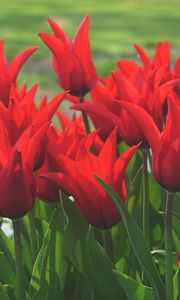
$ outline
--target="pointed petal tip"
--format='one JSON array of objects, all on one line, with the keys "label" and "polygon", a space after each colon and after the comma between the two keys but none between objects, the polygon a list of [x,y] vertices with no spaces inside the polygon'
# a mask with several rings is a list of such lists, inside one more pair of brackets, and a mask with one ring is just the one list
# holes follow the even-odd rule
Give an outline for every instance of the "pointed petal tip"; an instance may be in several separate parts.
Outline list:
[{"label": "pointed petal tip", "polygon": [[33,89],[36,91],[38,89],[39,85],[38,83],[34,83],[32,87],[30,88]]},{"label": "pointed petal tip", "polygon": [[140,47],[137,43],[133,43],[133,45],[136,50]]},{"label": "pointed petal tip", "polygon": [[88,15],[86,15],[83,19],[80,24],[79,29],[83,26],[87,26],[88,30],[89,29],[90,23],[90,19]]},{"label": "pointed petal tip", "polygon": [[31,46],[31,47],[24,49],[23,52],[20,53],[26,52],[29,52],[30,55],[37,51],[40,47],[38,46]]},{"label": "pointed petal tip", "polygon": [[47,22],[51,25],[52,23],[56,23],[55,22],[53,19],[49,18],[47,18]]},{"label": "pointed petal tip", "polygon": [[55,28],[60,27],[58,23],[56,23],[53,19],[49,18],[48,17],[47,21],[53,31],[54,26],[55,27],[57,27]]},{"label": "pointed petal tip", "polygon": [[84,18],[84,20],[90,21],[90,19],[89,15],[86,15]]},{"label": "pointed petal tip", "polygon": [[42,41],[46,41],[48,38],[52,36],[51,34],[47,33],[40,32],[39,34],[38,32],[38,35],[41,39]]},{"label": "pointed petal tip", "polygon": [[41,47],[37,46],[32,46],[28,49],[31,49],[35,51]]},{"label": "pointed petal tip", "polygon": [[38,35],[42,40],[43,36],[48,35],[46,33],[40,32],[39,31]]}]

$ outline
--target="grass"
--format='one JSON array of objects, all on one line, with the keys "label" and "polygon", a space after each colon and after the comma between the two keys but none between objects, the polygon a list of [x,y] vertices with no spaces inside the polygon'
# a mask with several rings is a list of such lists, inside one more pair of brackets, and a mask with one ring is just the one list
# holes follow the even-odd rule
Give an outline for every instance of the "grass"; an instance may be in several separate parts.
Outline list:
[{"label": "grass", "polygon": [[128,59],[136,59],[136,53],[133,47],[134,42],[138,43],[147,49],[148,53],[152,55],[155,45],[158,40],[163,40],[168,39],[171,45],[172,51],[172,63],[178,57],[180,46],[179,28],[180,12],[180,3],[178,0],[170,1],[164,1],[160,0],[156,1],[141,0],[137,1],[127,1],[115,0],[111,1],[105,0],[101,2],[96,0],[77,1],[71,0],[22,0],[6,1],[0,0],[1,9],[0,12],[0,24],[1,32],[0,36],[5,42],[5,47],[9,59],[19,52],[23,49],[32,45],[36,45],[40,46],[39,50],[34,55],[24,69],[20,77],[20,83],[27,81],[30,85],[36,82],[40,84],[41,93],[48,92],[51,96],[58,92],[56,77],[51,67],[51,60],[49,51],[39,38],[37,32],[51,32],[46,20],[49,16],[60,24],[70,37],[73,37],[75,31],[84,15],[89,14],[91,19],[91,26],[90,35],[93,57],[100,75],[105,76],[114,68],[117,60],[121,58]]}]

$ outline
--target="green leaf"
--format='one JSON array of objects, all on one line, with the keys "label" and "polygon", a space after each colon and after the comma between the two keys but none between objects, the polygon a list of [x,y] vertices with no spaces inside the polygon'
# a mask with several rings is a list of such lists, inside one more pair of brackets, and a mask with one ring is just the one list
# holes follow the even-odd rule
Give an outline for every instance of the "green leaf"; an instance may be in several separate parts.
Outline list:
[{"label": "green leaf", "polygon": [[[83,299],[92,299],[92,295],[93,291],[92,284],[89,274],[90,271],[88,262],[87,261],[87,246],[86,241],[89,225],[83,216],[79,211],[76,206],[76,204],[67,198],[64,197],[60,200],[63,201],[63,206],[65,218],[64,222],[61,222],[63,226],[64,230],[64,253],[67,259],[71,265],[71,272],[68,271],[68,277],[66,282],[70,281],[70,286],[73,285],[78,297],[77,299],[81,299],[78,290],[79,292],[81,288],[82,293],[81,297]],[[68,290],[69,284],[67,282],[65,289],[69,296],[69,292]],[[73,277],[73,279],[69,279],[69,275]],[[84,293],[86,298],[83,297]]]},{"label": "green leaf", "polygon": [[151,244],[153,248],[162,248],[164,245],[164,221],[162,216],[158,213],[161,208],[162,210],[162,203],[165,203],[166,195],[163,190],[160,186],[155,180],[153,176],[150,174],[148,174],[149,188],[149,200],[150,204],[149,215],[149,224],[150,236]]},{"label": "green leaf", "polygon": [[67,264],[64,253],[64,238],[63,234],[61,230],[61,224],[60,215],[57,210],[54,210],[51,218],[48,230],[44,238],[43,244],[41,249],[35,262],[32,274],[29,291],[30,296],[33,300],[50,299],[56,300],[57,299],[63,299],[64,288],[67,268]]},{"label": "green leaf", "polygon": [[50,239],[50,230],[48,230],[44,238],[43,244],[40,250],[36,260],[33,268],[32,275],[29,287],[29,289],[28,293],[31,298],[32,296],[32,299],[36,299],[36,295],[40,295],[42,291],[42,296],[44,293],[44,298],[45,300],[45,296],[48,286],[45,276],[46,274],[47,261],[48,251],[48,247]]},{"label": "green leaf", "polygon": [[28,217],[26,216],[22,218],[21,217],[20,222],[21,238],[22,254],[23,262],[28,272],[28,275],[31,276],[31,274],[33,267],[33,263],[31,249],[31,244],[30,237],[29,226]]},{"label": "green leaf", "polygon": [[33,212],[34,216],[35,217],[39,218],[49,223],[50,220],[54,209],[56,208],[57,204],[56,204],[45,202],[39,199],[38,198],[35,202],[35,204],[33,208]]},{"label": "green leaf", "polygon": [[[1,289],[3,289],[4,293],[10,298],[8,299],[14,300],[16,299],[15,294],[15,286],[14,286],[7,284],[2,284],[4,285],[0,284],[1,285]],[[0,299],[2,299],[1,296]]]},{"label": "green leaf", "polygon": [[59,211],[55,211],[52,217],[49,227],[51,231],[51,235],[49,249],[48,248],[49,268],[50,271],[49,276],[49,285],[50,287],[49,292],[48,299],[56,299],[58,294],[59,299],[61,294],[62,296],[63,294],[64,288],[67,269],[67,262],[65,258],[64,251],[64,238],[63,234],[61,230],[61,215],[57,212]]},{"label": "green leaf", "polygon": [[[87,285],[87,281],[83,274],[81,274],[75,266],[73,266],[69,261],[68,266],[68,268],[66,276],[65,295],[65,299],[69,299],[88,300],[95,300],[93,290],[93,288],[89,289],[91,288]],[[96,298],[97,300],[100,298]],[[89,276],[90,278],[90,273]]]},{"label": "green leaf", "polygon": [[88,224],[82,215],[78,210],[74,202],[73,202],[68,199],[66,200],[68,201],[64,201],[63,206],[64,204],[64,209],[66,213],[69,220],[64,232],[65,240],[65,253],[66,257],[71,259],[76,266],[79,271],[83,274],[86,273],[86,266],[87,268],[86,259],[86,238],[88,230]]},{"label": "green leaf", "polygon": [[153,262],[153,260],[145,239],[140,228],[134,219],[130,214],[127,209],[125,205],[116,192],[107,184],[100,178],[96,175],[94,176],[97,180],[106,191],[112,199],[116,205],[116,206],[122,217],[122,219],[126,228],[130,241],[135,253],[138,260],[141,265],[141,266],[144,271],[147,278],[151,285],[154,290],[157,299],[164,299],[165,297],[164,292],[165,292],[163,283],[162,282],[158,272]]},{"label": "green leaf", "polygon": [[174,299],[172,300],[179,300],[180,298],[180,269],[179,268],[174,276],[173,281]]},{"label": "green leaf", "polygon": [[1,250],[4,254],[12,270],[15,272],[14,253],[13,243],[11,239],[7,237],[5,233],[0,229],[0,252]]},{"label": "green leaf", "polygon": [[[114,273],[113,270],[114,265],[113,264],[108,258],[103,247],[96,241],[93,233],[93,229],[91,227],[90,229],[87,237],[88,257],[91,274],[88,275],[92,276],[93,281],[99,292],[99,296],[98,299],[108,300],[110,299],[117,300],[121,299],[125,299],[125,295],[124,295],[122,287],[119,285],[117,281]],[[119,297],[121,294],[121,298]],[[95,292],[96,293],[96,289]]]},{"label": "green leaf", "polygon": [[180,220],[178,216],[177,218],[174,214],[173,216],[172,222],[173,234],[173,240],[175,244],[177,252],[180,248]]},{"label": "green leaf", "polygon": [[14,270],[12,269],[5,256],[3,252],[0,252],[0,263],[1,269],[0,276],[0,280],[2,283],[9,284],[15,286],[16,278]]},{"label": "green leaf", "polygon": [[5,300],[11,300],[4,290],[4,289],[1,283],[0,285],[0,299]]},{"label": "green leaf", "polygon": [[141,283],[124,274],[120,272],[115,270],[114,272],[118,280],[122,286],[126,294],[128,300],[154,300],[154,296],[152,288],[145,286]]},{"label": "green leaf", "polygon": [[42,219],[37,217],[34,217],[34,220],[36,229],[41,237],[43,239],[48,229],[49,225],[49,223],[48,223]]}]

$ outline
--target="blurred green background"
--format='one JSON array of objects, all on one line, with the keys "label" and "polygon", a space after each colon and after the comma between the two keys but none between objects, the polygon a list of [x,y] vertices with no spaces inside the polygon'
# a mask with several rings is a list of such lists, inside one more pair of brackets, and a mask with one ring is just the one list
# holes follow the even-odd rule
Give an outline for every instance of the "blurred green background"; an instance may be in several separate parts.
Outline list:
[{"label": "blurred green background", "polygon": [[136,59],[136,53],[133,47],[133,43],[136,42],[145,48],[150,55],[153,54],[156,41],[168,39],[171,46],[172,64],[180,54],[180,36],[179,32],[180,16],[180,0],[159,0],[155,1],[145,0],[124,1],[120,0],[105,0],[101,1],[93,0],[86,0],[82,1],[78,0],[18,0],[10,1],[0,0],[0,38],[5,41],[5,47],[9,60],[25,48],[35,44],[41,47],[32,57],[24,68],[20,78],[20,83],[27,81],[29,88],[34,82],[39,82],[40,86],[40,93],[47,93],[51,96],[55,95],[59,90],[57,83],[56,77],[51,67],[51,59],[50,52],[38,37],[38,32],[51,32],[47,22],[49,16],[59,23],[66,32],[72,38],[76,30],[84,15],[89,14],[91,21],[90,37],[94,61],[101,76],[105,76],[115,67],[117,59]]}]

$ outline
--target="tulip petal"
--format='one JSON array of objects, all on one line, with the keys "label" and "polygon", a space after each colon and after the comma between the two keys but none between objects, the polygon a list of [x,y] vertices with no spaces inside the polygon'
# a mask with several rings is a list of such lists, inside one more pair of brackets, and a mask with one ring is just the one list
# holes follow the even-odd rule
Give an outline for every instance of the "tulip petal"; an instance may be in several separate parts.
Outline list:
[{"label": "tulip petal", "polygon": [[144,65],[144,68],[148,71],[151,67],[151,62],[149,58],[143,48],[142,49],[139,45],[135,44],[134,45],[134,46],[139,55],[141,60]]},{"label": "tulip petal", "polygon": [[52,99],[46,106],[41,109],[33,120],[33,125],[34,123],[35,128],[38,128],[37,129],[42,126],[42,124],[48,121],[52,121],[51,120],[64,98],[67,93],[68,92],[63,92]]},{"label": "tulip petal", "polygon": [[35,199],[35,188],[33,176],[28,172],[22,169],[22,164],[21,159],[22,161],[21,152],[15,148],[10,158],[10,159],[0,173],[0,182],[1,180],[0,191],[1,196],[0,199],[0,212],[1,216],[7,217],[12,219],[21,217],[22,216],[29,212],[32,207],[33,203]]},{"label": "tulip petal", "polygon": [[89,18],[90,17],[86,16],[81,23],[74,38],[73,43],[73,49],[78,58],[81,63],[81,64],[86,71],[86,76],[93,74],[96,75],[96,71],[92,61],[90,45],[89,41],[89,37],[88,35],[90,23]]},{"label": "tulip petal", "polygon": [[48,47],[53,53],[55,60],[53,61],[54,67],[60,82],[63,88],[68,90],[70,85],[69,84],[70,77],[72,72],[74,68],[74,60],[70,49],[63,41],[58,38],[54,36],[49,34],[39,33],[39,35],[42,40]]},{"label": "tulip petal", "polygon": [[0,100],[4,100],[2,101],[5,102],[5,106],[7,104],[8,90],[9,87],[7,87],[7,63],[6,56],[4,51],[3,42],[4,41],[0,40]]},{"label": "tulip petal", "polygon": [[123,74],[127,77],[129,77],[132,73],[136,71],[138,67],[137,63],[133,62],[134,61],[123,60],[119,60],[117,63],[118,67]]},{"label": "tulip petal", "polygon": [[176,99],[171,96],[168,100],[168,113],[167,117],[166,122],[162,136],[162,140],[166,143],[166,141],[167,141],[169,145],[169,141],[173,141],[177,138],[179,137],[180,127],[180,107],[179,103]]},{"label": "tulip petal", "polygon": [[[166,146],[162,147],[162,151],[160,151],[159,154],[159,173],[157,178],[161,185],[167,190],[174,193],[175,192],[179,192],[180,190],[180,174],[179,176],[180,162],[179,156],[180,150],[180,138],[178,138],[172,142],[166,144]],[[164,151],[164,147],[166,151]]]},{"label": "tulip petal", "polygon": [[40,174],[39,173],[39,177],[44,179],[45,180],[49,181],[54,184],[57,185],[57,188],[65,193],[70,195],[74,194],[74,189],[73,187],[71,178],[67,175],[63,173],[58,172],[48,172]]},{"label": "tulip petal", "polygon": [[64,43],[66,43],[70,46],[72,42],[71,41],[67,36],[60,26],[55,22],[51,19],[48,19],[48,23],[50,24],[51,28],[53,31],[53,32],[57,38],[61,39]]},{"label": "tulip petal", "polygon": [[170,62],[170,49],[168,41],[163,42],[165,43],[160,42],[157,44],[156,49],[156,50],[152,63],[153,68],[163,66],[161,65],[166,65],[166,68],[167,66],[169,70]]},{"label": "tulip petal", "polygon": [[116,182],[117,180],[120,184],[122,182],[125,172],[129,162],[134,154],[137,150],[141,143],[137,144],[138,145],[133,146],[121,155],[117,161],[116,162],[114,166],[114,176]]},{"label": "tulip petal", "polygon": [[112,174],[112,169],[116,161],[116,151],[117,133],[117,128],[115,128],[111,134],[109,136],[104,144],[98,157],[106,166],[107,170],[107,173]]},{"label": "tulip petal", "polygon": [[120,94],[121,94],[121,98],[127,101],[133,102],[134,104],[138,104],[140,100],[141,99],[137,89],[136,88],[120,71],[116,72],[112,72],[114,78],[119,88]]},{"label": "tulip petal", "polygon": [[173,72],[174,72],[177,77],[179,78],[180,76],[180,59],[179,57],[176,61]]},{"label": "tulip petal", "polygon": [[51,123],[52,122],[47,122],[42,125],[42,126],[31,138],[28,142],[26,153],[26,160],[32,171],[36,170],[43,164],[45,152],[46,140],[46,134]]},{"label": "tulip petal", "polygon": [[[107,130],[108,135],[114,128],[114,127],[120,123],[120,119],[113,113],[108,110],[103,104],[99,103],[81,103],[83,104],[79,104],[71,106],[71,108],[77,110],[86,111],[91,117],[91,114],[98,117],[97,122],[100,117],[101,119],[99,120],[101,120],[100,124],[102,124],[101,126],[104,130],[108,129]],[[110,131],[109,129],[110,127]]]},{"label": "tulip petal", "polygon": [[9,80],[10,83],[15,82],[18,74],[20,71],[20,70],[29,57],[39,48],[34,46],[33,47],[26,49],[19,54],[14,58],[9,66],[8,70]]},{"label": "tulip petal", "polygon": [[139,126],[143,132],[147,139],[152,149],[153,155],[157,156],[156,155],[158,152],[160,144],[161,135],[153,119],[152,118],[145,110],[138,106],[124,101],[121,101],[121,106],[127,110],[134,118],[134,121],[137,122]]}]

